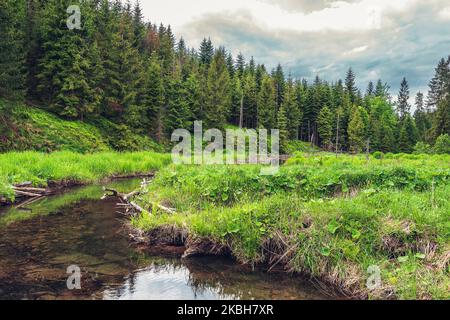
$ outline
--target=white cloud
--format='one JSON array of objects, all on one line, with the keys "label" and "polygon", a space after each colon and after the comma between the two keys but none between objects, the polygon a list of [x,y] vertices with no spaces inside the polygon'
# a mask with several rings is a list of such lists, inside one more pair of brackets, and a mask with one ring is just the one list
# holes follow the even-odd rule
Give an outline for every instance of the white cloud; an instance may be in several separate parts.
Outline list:
[{"label": "white cloud", "polygon": [[439,16],[444,19],[450,19],[450,6],[445,8],[439,13]]},{"label": "white cloud", "polygon": [[368,45],[364,45],[364,46],[357,47],[352,49],[352,50],[345,52],[344,55],[352,55],[356,54],[361,53],[367,50],[369,46]]},{"label": "white cloud", "polygon": [[211,0],[168,0],[162,1],[148,0],[142,2],[145,16],[152,22],[163,22],[171,25],[180,30],[185,25],[203,17],[208,14],[229,14],[239,17],[245,16],[250,19],[257,25],[269,30],[312,31],[335,30],[339,31],[366,30],[379,28],[381,23],[381,16],[384,11],[405,9],[413,0],[362,0],[358,2],[338,1],[330,1],[329,6],[317,11],[306,13],[287,9],[287,7],[265,0],[229,0],[225,1]]}]

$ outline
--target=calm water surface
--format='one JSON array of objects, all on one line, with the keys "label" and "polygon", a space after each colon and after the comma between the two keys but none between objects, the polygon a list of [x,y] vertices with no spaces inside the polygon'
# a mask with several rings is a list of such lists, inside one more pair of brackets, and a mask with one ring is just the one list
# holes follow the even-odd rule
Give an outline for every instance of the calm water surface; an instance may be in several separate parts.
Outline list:
[{"label": "calm water surface", "polygon": [[[229,259],[205,257],[182,260],[178,258],[155,256],[141,250],[130,244],[126,231],[123,227],[124,218],[119,212],[114,199],[99,200],[103,193],[101,186],[91,186],[75,189],[62,195],[51,197],[30,205],[25,209],[7,208],[0,212],[0,250],[0,299],[323,299],[328,297],[309,282],[290,275],[255,271],[239,265]],[[82,271],[81,290],[67,290],[67,266],[78,265]],[[125,192],[135,189],[139,184],[139,180],[113,182],[110,186]]]}]

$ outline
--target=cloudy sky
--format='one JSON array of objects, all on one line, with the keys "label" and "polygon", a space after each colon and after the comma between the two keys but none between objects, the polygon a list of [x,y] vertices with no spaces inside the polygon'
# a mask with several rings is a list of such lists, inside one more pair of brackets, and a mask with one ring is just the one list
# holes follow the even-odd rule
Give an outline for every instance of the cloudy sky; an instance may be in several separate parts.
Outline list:
[{"label": "cloudy sky", "polygon": [[347,69],[352,66],[357,75],[359,85],[365,89],[368,81],[381,78],[391,85],[391,94],[396,95],[401,79],[405,76],[409,80],[412,96],[419,90],[426,91],[428,82],[439,59],[450,54],[450,0],[347,0],[343,1],[323,0],[141,0],[145,17],[153,23],[171,24],[177,36],[185,38],[189,46],[197,47],[204,37],[210,37],[216,46],[223,45],[232,51],[234,55],[241,52],[248,58],[254,56],[257,62],[272,68],[279,62],[283,65],[286,73],[291,73],[293,77],[312,79],[316,74],[325,79],[331,81],[344,77]]}]

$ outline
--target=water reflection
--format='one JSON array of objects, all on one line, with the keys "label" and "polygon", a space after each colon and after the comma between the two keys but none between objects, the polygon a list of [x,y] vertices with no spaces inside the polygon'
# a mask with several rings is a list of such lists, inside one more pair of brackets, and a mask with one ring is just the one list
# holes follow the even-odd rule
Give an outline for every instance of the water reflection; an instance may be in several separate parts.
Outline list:
[{"label": "water reflection", "polygon": [[[0,299],[320,299],[325,297],[309,283],[283,274],[269,274],[262,272],[254,272],[229,260],[214,258],[198,258],[187,260],[149,255],[130,245],[126,231],[123,227],[123,220],[113,199],[102,201],[98,200],[103,193],[101,186],[91,186],[74,190],[66,194],[45,199],[30,206],[28,212],[11,208],[1,213],[0,228]],[[66,268],[70,265],[78,265],[82,272],[82,289],[73,291],[66,289]],[[139,185],[139,180],[115,182],[113,187],[123,192],[130,191]]]}]

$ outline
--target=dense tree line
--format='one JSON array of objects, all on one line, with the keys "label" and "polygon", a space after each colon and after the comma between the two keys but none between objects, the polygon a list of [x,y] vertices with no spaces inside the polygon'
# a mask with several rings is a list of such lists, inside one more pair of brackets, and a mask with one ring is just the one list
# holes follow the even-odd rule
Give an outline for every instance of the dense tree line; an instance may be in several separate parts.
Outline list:
[{"label": "dense tree line", "polygon": [[427,99],[421,92],[416,95],[415,111],[412,116],[407,79],[403,79],[397,101],[393,102],[389,92],[389,86],[380,80],[369,83],[364,93],[356,87],[356,74],[350,68],[345,79],[330,83],[318,77],[311,83],[285,74],[281,64],[271,71],[251,58],[248,62],[241,53],[235,59],[225,47],[216,48],[210,39],[204,39],[199,49],[189,48],[183,39],[176,39],[170,26],[145,23],[139,3],[103,0],[80,1],[82,29],[69,30],[67,26],[67,9],[73,2],[68,0],[2,0],[0,8],[0,96],[8,98],[25,98],[63,117],[83,121],[97,117],[105,117],[136,132],[150,136],[161,142],[167,141],[175,128],[192,129],[193,120],[204,120],[204,128],[212,127],[222,129],[229,125],[250,128],[277,128],[281,130],[282,145],[285,149],[288,140],[301,140],[313,143],[326,149],[359,152],[365,151],[412,152],[417,142],[433,145],[439,136],[450,133],[450,58],[441,60],[430,83],[430,89]]}]

